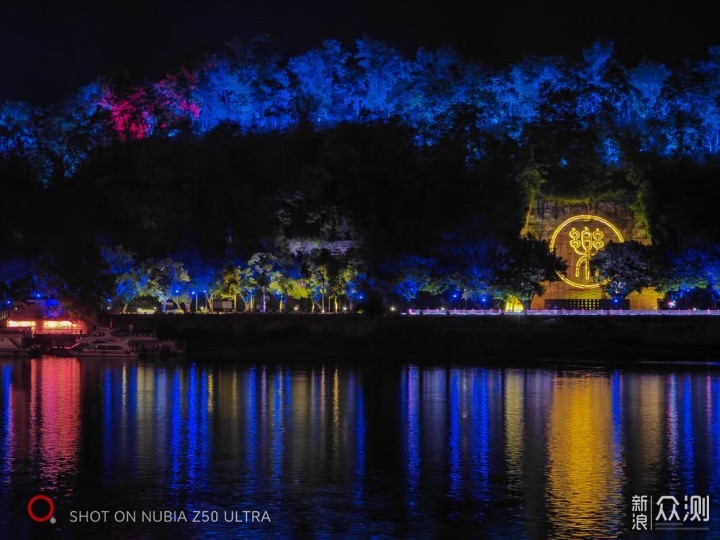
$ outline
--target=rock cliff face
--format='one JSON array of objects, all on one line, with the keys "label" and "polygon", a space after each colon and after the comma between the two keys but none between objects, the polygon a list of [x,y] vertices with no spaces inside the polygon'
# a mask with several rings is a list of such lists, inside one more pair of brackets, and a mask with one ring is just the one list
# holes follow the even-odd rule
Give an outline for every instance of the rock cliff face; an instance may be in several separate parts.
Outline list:
[{"label": "rock cliff face", "polygon": [[[564,280],[549,284],[544,295],[533,300],[532,309],[539,309],[555,307],[573,309],[593,309],[610,307],[607,297],[600,291],[592,274],[592,255],[610,241],[633,240],[649,245],[651,241],[648,229],[636,218],[629,200],[593,202],[589,204],[556,200],[541,199],[534,202],[530,212],[526,231],[533,236],[551,241],[556,252],[569,265]],[[651,290],[645,290],[639,294],[635,293],[629,296],[629,308],[634,309],[656,309],[659,296]]]},{"label": "rock cliff face", "polygon": [[537,237],[549,239],[558,225],[573,216],[587,214],[599,216],[613,223],[622,233],[626,239],[634,240],[644,244],[650,244],[651,240],[648,230],[637,220],[631,206],[631,201],[626,200],[620,201],[606,201],[587,204],[547,200],[536,200],[531,211],[528,227],[530,233]]}]

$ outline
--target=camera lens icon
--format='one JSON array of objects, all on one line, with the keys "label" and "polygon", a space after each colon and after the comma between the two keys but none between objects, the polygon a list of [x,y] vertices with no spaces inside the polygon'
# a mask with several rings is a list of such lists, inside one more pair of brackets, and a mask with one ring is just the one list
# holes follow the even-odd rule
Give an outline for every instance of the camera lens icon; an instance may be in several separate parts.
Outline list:
[{"label": "camera lens icon", "polygon": [[[53,500],[46,495],[38,494],[30,499],[27,506],[27,511],[30,518],[34,521],[40,523],[49,522],[53,525],[56,521],[54,514],[55,509]],[[46,515],[37,515],[35,506],[37,502],[41,502],[48,507]]]}]

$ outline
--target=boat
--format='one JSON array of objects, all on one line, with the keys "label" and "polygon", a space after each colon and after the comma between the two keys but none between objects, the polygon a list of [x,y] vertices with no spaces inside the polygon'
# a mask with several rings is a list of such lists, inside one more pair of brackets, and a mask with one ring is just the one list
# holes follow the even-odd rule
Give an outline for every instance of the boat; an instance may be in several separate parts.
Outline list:
[{"label": "boat", "polygon": [[131,330],[121,330],[102,327],[96,327],[92,332],[66,350],[70,355],[80,357],[92,356],[97,357],[134,357],[148,355],[154,355],[171,356],[182,352],[175,340],[160,340],[154,334],[135,333]]},{"label": "boat", "polygon": [[0,357],[10,356],[17,357],[24,357],[36,355],[38,351],[33,342],[32,334],[29,328],[0,328]]},{"label": "boat", "polygon": [[80,357],[107,357],[138,358],[138,352],[131,347],[128,340],[119,340],[111,342],[100,342],[86,343],[78,342],[67,350],[71,356]]}]

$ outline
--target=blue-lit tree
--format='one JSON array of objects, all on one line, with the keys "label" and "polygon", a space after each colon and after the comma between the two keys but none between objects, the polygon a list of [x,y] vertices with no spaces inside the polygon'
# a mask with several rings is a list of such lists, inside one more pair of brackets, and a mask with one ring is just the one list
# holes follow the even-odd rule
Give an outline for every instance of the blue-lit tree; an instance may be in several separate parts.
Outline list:
[{"label": "blue-lit tree", "polygon": [[[271,39],[261,38],[244,42],[234,42],[228,52],[208,56],[191,70],[184,68],[148,84],[131,86],[120,80],[100,79],[78,90],[75,96],[61,106],[42,108],[15,102],[0,103],[0,157],[18,156],[31,162],[39,181],[73,175],[94,149],[119,141],[207,134],[224,124],[236,125],[239,133],[290,130],[300,123],[318,127],[333,127],[345,122],[385,121],[394,118],[416,131],[416,143],[431,146],[447,134],[445,118],[454,107],[476,110],[475,127],[486,136],[526,143],[527,131],[540,125],[571,121],[596,132],[597,152],[609,166],[620,166],[628,150],[663,156],[687,157],[699,162],[720,152],[720,86],[717,75],[720,55],[714,47],[705,59],[671,67],[646,61],[634,66],[622,66],[615,57],[612,43],[598,42],[583,52],[582,61],[575,63],[556,57],[526,59],[501,69],[489,70],[463,60],[447,46],[434,51],[422,48],[410,59],[391,47],[372,39],[359,39],[351,49],[332,39],[309,51],[289,57],[280,54]],[[477,157],[477,148],[468,148],[468,155]]]},{"label": "blue-lit tree", "polygon": [[490,301],[498,295],[494,285],[497,278],[498,264],[498,258],[496,252],[499,248],[497,241],[493,239],[483,239],[453,238],[444,249],[443,266],[446,280],[451,291],[458,291],[463,300],[471,302],[484,309],[490,305]]},{"label": "blue-lit tree", "polygon": [[656,289],[669,297],[672,306],[682,309],[688,308],[691,296],[694,291],[708,287],[708,279],[712,277],[714,265],[711,260],[710,254],[697,248],[688,248],[676,253],[669,254],[659,267]]},{"label": "blue-lit tree", "polygon": [[107,272],[114,282],[115,287],[114,294],[115,300],[122,304],[122,311],[126,312],[129,304],[141,291],[143,280],[143,274],[135,259],[135,254],[122,246],[101,247],[101,256],[106,266]]},{"label": "blue-lit tree", "polygon": [[220,271],[214,266],[206,262],[194,252],[180,257],[183,261],[188,273],[190,280],[184,288],[189,289],[191,297],[191,304],[194,300],[196,310],[213,309],[215,295],[219,293],[222,289],[221,282],[218,278]]},{"label": "blue-lit tree", "polygon": [[393,291],[397,294],[411,307],[420,293],[427,293],[433,295],[441,294],[447,288],[447,283],[438,276],[436,260],[429,258],[409,255],[392,262],[388,267],[388,271],[393,277]]},{"label": "blue-lit tree", "polygon": [[321,47],[289,59],[287,66],[290,78],[290,85],[294,92],[293,105],[299,120],[315,125],[326,125],[349,119],[346,112],[352,108],[347,98],[347,63],[349,55],[336,40],[323,41]]},{"label": "blue-lit tree", "polygon": [[716,307],[720,299],[720,245],[716,244],[707,247],[703,252],[701,274],[701,278],[704,282],[712,297]]}]

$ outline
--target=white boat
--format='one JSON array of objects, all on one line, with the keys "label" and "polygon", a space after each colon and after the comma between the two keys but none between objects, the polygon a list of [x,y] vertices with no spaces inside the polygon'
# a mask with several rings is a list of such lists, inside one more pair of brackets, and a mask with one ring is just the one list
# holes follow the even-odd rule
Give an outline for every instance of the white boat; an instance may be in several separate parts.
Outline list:
[{"label": "white boat", "polygon": [[0,356],[28,356],[35,352],[32,343],[32,334],[29,328],[0,328]]},{"label": "white boat", "polygon": [[84,337],[77,343],[68,349],[69,354],[76,356],[100,356],[133,357],[140,355],[172,355],[182,352],[174,340],[161,340],[151,334],[136,333],[128,331],[100,327],[94,329],[90,334]]},{"label": "white boat", "polygon": [[111,342],[77,343],[67,350],[72,356],[81,357],[111,357],[134,358],[138,357],[138,352],[131,347],[128,340],[120,340]]}]

